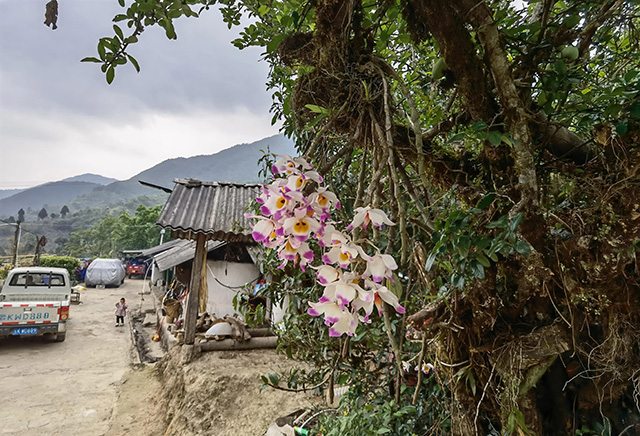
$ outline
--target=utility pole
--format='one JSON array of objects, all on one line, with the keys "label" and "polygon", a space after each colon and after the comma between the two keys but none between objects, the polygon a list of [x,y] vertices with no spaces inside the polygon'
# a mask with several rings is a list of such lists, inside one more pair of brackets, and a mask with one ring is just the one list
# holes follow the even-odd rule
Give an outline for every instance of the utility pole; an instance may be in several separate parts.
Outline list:
[{"label": "utility pole", "polygon": [[16,267],[18,266],[17,261],[18,263],[18,247],[20,242],[21,230],[20,224],[21,224],[20,220],[16,220],[16,229],[14,239],[14,255],[12,264],[15,268]]}]

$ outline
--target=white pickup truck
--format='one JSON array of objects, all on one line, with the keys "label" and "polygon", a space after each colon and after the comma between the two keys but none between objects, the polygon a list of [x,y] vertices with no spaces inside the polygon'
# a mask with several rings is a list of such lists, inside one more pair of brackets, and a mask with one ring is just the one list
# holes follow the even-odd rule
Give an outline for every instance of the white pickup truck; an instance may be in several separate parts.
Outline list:
[{"label": "white pickup truck", "polygon": [[58,343],[65,340],[71,293],[71,284],[68,270],[61,268],[37,267],[21,267],[10,270],[0,292],[0,338],[8,336],[33,336],[52,335]]}]

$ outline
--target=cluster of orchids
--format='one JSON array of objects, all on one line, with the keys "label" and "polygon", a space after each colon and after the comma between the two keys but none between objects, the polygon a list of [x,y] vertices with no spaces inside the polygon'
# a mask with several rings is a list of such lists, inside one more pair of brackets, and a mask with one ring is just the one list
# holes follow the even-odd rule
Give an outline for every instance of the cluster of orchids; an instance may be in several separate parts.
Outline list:
[{"label": "cluster of orchids", "polygon": [[[394,307],[399,314],[405,312],[396,295],[382,284],[385,279],[393,281],[392,271],[398,268],[392,256],[380,253],[374,246],[375,253],[370,255],[347,234],[335,228],[338,223],[331,220],[332,208],[341,209],[337,196],[322,186],[322,176],[302,157],[278,156],[279,160],[272,165],[273,182],[263,186],[262,193],[256,200],[260,205],[260,215],[246,214],[250,218],[255,218],[252,234],[253,238],[268,248],[276,249],[283,269],[290,261],[304,271],[307,266],[315,271],[318,283],[324,286],[323,296],[316,302],[309,302],[308,313],[313,316],[323,316],[331,337],[353,335],[360,322],[368,323],[375,304],[381,314],[383,301]],[[359,227],[366,229],[371,224],[381,229],[383,225],[394,225],[382,210],[359,206],[352,221],[344,230],[350,231]],[[314,239],[324,253],[317,259],[309,244]],[[309,182],[315,182],[313,192],[308,193]]]}]

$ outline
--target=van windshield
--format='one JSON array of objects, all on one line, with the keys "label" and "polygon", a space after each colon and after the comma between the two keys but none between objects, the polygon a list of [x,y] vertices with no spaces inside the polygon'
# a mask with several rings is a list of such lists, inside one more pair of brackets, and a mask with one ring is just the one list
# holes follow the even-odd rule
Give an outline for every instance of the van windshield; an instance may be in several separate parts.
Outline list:
[{"label": "van windshield", "polygon": [[23,273],[15,274],[10,281],[10,286],[37,286],[50,287],[65,286],[65,281],[63,275],[52,273],[35,273],[27,272]]}]

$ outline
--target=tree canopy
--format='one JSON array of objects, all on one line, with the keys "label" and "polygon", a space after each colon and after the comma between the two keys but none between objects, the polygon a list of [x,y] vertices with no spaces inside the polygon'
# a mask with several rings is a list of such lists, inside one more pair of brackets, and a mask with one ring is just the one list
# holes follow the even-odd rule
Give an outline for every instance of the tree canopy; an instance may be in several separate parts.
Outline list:
[{"label": "tree canopy", "polygon": [[103,220],[87,229],[73,231],[60,252],[68,256],[79,257],[117,257],[122,250],[134,250],[150,248],[158,243],[160,239],[160,229],[156,224],[161,210],[161,206],[147,207],[140,205],[133,216],[126,211],[117,216],[107,216]]},{"label": "tree canopy", "polygon": [[[271,67],[268,84],[273,93],[273,115],[297,141],[300,152],[313,162],[343,203],[346,220],[356,207],[368,205],[385,210],[398,225],[374,232],[371,243],[397,257],[401,274],[395,290],[411,315],[376,321],[351,338],[330,339],[320,333],[322,326],[302,313],[291,317],[284,338],[288,352],[316,363],[330,391],[335,383],[350,384],[351,393],[340,406],[351,412],[324,421],[326,434],[419,434],[576,434],[619,434],[639,423],[640,369],[640,260],[640,90],[639,9],[637,0],[573,1],[532,0],[526,4],[505,1],[383,0],[365,2],[356,0],[222,0],[219,8],[229,27],[241,25],[242,15],[250,18],[235,46],[264,46],[264,57]],[[176,38],[173,19],[196,16],[216,2],[208,0],[165,1],[135,0],[115,19],[114,36],[100,39],[97,57],[84,60],[100,63],[109,84],[114,80],[116,67],[129,62],[140,68],[129,52],[146,26],[161,25],[170,39]],[[308,277],[287,269],[273,295],[289,294],[295,306],[320,295]],[[378,364],[393,351],[394,359],[410,368]],[[436,369],[427,376],[421,372],[423,362]],[[383,385],[389,380],[393,402]]]}]

